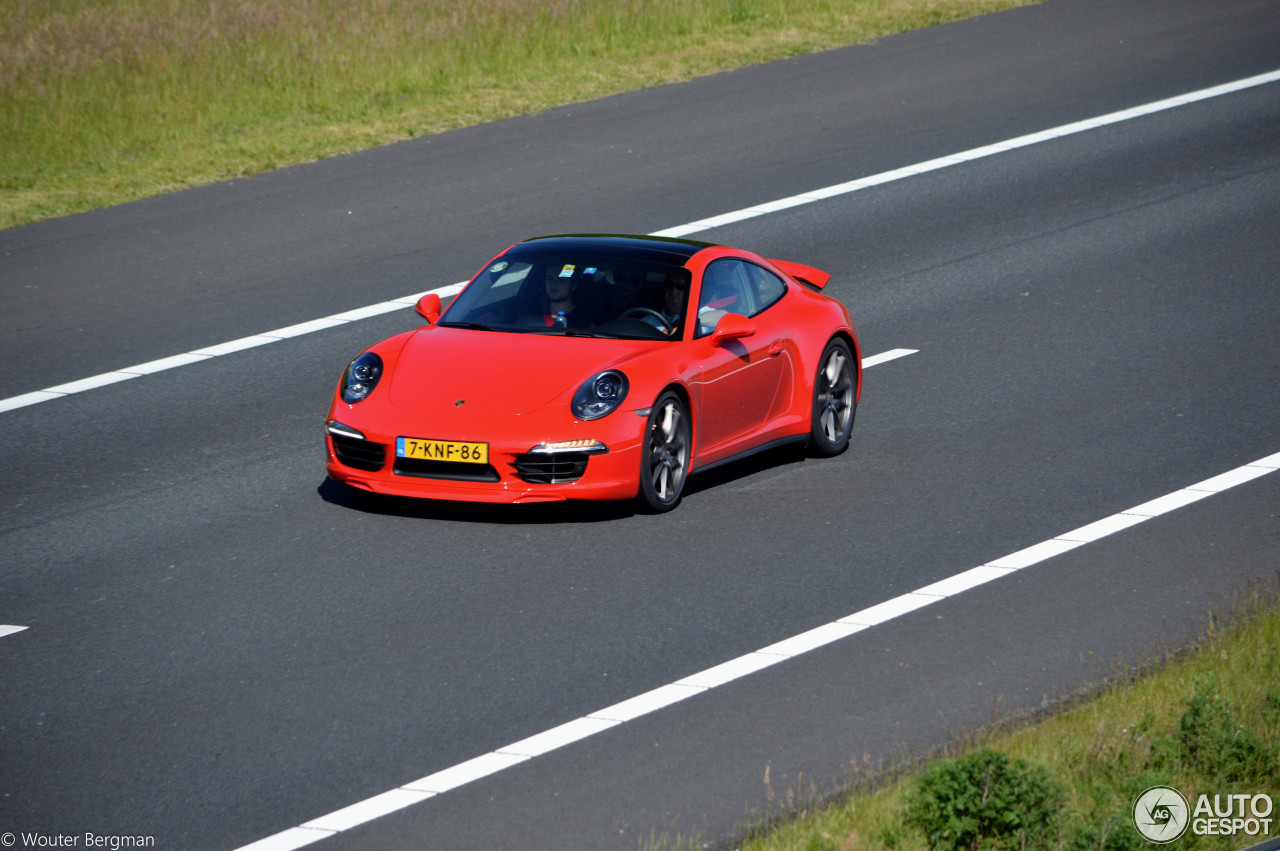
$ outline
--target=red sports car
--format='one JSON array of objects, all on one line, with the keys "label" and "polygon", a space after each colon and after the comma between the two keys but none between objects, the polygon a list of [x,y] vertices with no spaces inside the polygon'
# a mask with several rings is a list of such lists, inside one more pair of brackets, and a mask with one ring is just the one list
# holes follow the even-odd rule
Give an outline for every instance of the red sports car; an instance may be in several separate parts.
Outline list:
[{"label": "red sports car", "polygon": [[606,235],[543,237],[517,243],[487,262],[443,313],[439,295],[423,295],[416,308],[429,324],[380,342],[354,359],[342,375],[327,418],[328,472],[333,479],[372,492],[439,499],[516,503],[574,499],[633,499],[656,513],[676,507],[689,475],[777,445],[804,441],[814,455],[833,456],[847,448],[861,387],[860,347],[846,306],[820,292],[830,275],[797,263],[764,259],[747,251],[690,240]]}]

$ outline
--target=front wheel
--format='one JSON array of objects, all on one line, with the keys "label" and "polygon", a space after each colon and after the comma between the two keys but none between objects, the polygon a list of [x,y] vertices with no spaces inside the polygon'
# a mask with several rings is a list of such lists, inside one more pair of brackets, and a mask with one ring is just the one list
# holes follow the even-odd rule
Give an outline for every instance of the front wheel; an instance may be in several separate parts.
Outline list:
[{"label": "front wheel", "polygon": [[679,503],[688,472],[692,439],[691,421],[687,405],[678,393],[668,390],[660,396],[649,415],[642,451],[640,476],[639,497],[643,505],[653,512],[663,512],[671,510]]},{"label": "front wheel", "polygon": [[815,376],[809,447],[814,454],[826,457],[834,456],[844,452],[849,443],[856,410],[855,368],[852,355],[848,345],[843,339],[837,338],[829,342],[820,358],[818,370]]}]

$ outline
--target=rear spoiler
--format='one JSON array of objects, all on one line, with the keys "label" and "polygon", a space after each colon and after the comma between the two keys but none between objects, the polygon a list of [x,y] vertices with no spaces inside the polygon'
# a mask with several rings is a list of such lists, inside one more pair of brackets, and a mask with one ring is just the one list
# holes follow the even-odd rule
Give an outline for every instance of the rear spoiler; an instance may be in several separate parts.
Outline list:
[{"label": "rear spoiler", "polygon": [[815,268],[794,262],[770,259],[769,262],[791,277],[802,283],[807,285],[816,290],[821,290],[830,279],[831,275]]}]

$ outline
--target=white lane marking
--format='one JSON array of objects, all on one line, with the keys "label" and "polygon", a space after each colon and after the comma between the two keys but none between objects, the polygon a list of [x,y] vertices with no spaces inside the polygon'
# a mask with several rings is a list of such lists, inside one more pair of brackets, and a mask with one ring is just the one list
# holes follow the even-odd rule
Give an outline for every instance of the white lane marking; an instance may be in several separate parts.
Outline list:
[{"label": "white lane marking", "polygon": [[[267,344],[331,328],[413,306],[425,292],[388,301],[218,344],[80,380],[21,395],[0,400],[0,412],[11,410],[174,368],[185,366]],[[462,282],[432,290],[444,297],[456,294],[466,282]]]},{"label": "white lane marking", "polygon": [[652,236],[683,237],[705,230],[849,193],[1041,143],[1127,121],[1159,112],[1280,80],[1279,70],[1096,117],[885,172],[731,212],[656,232]]},{"label": "white lane marking", "polygon": [[[827,625],[754,653],[636,696],[476,758],[425,777],[245,846],[240,851],[290,851],[396,811],[627,722],[647,715],[740,677],[866,628],[864,624],[835,623]],[[863,359],[864,368],[916,353],[915,349],[896,349]]]},{"label": "white lane marking", "polygon": [[864,358],[862,364],[864,369],[918,352],[918,350],[901,348],[891,350],[875,355]]},{"label": "white lane marking", "polygon": [[[684,236],[879,185],[1133,119],[1280,80],[1279,70],[1096,117],[866,177],[814,190],[655,232],[651,236]],[[80,380],[0,400],[0,412],[17,409],[114,383],[228,354],[413,306],[424,293],[418,293],[311,321]],[[445,297],[458,293],[465,281],[428,291]]]},{"label": "white lane marking", "polygon": [[[367,822],[420,802],[434,796],[432,792],[418,792],[397,788],[365,800],[304,824],[301,828],[324,832],[322,836],[351,829]],[[313,836],[313,834],[303,834],[303,836]]]},{"label": "white lane marking", "polygon": [[29,629],[25,626],[18,626],[14,625],[0,624],[0,638],[1,638]]},{"label": "white lane marking", "polygon": [[1280,470],[1280,452],[1172,493],[1176,499],[1158,498],[1071,531],[791,637],[515,743],[448,768],[356,804],[237,849],[241,851],[290,851],[501,771],[785,661],[793,659],[868,629],[888,622],[1092,542],[1097,541],[1187,504]]}]

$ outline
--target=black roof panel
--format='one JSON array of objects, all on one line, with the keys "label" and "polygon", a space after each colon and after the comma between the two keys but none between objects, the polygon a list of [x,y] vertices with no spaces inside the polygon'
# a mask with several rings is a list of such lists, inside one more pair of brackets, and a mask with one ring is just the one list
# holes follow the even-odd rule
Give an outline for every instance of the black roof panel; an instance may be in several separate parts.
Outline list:
[{"label": "black roof panel", "polygon": [[525,256],[578,251],[629,259],[661,260],[682,265],[696,253],[715,244],[692,240],[645,236],[612,234],[561,234],[534,238],[515,244],[505,256]]}]

